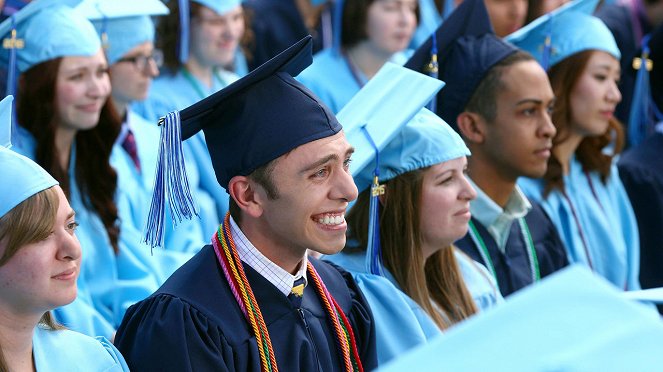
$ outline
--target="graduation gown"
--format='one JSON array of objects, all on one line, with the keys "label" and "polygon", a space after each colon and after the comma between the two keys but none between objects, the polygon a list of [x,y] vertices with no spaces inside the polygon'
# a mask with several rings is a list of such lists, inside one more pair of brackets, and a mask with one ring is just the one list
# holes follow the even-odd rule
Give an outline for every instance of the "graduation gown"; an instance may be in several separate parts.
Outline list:
[{"label": "graduation gown", "polygon": [[[628,194],[637,219],[640,239],[640,283],[643,288],[663,287],[663,233],[663,172],[663,133],[658,132],[638,146],[624,153],[618,163],[620,177]],[[663,310],[663,306],[659,306],[659,310]]]},{"label": "graduation gown", "polygon": [[[479,234],[485,243],[494,267],[497,281],[501,294],[507,296],[533,282],[527,248],[519,223],[515,220],[511,226],[504,253],[499,249],[497,244],[488,231],[480,222],[473,217],[472,221],[476,227]],[[568,265],[568,259],[562,242],[553,224],[541,207],[536,203],[532,202],[532,208],[524,218],[529,228],[538,260],[541,277],[544,277]],[[469,233],[455,244],[464,252],[477,262],[484,263],[479,250]]]},{"label": "graduation gown", "polygon": [[[130,308],[117,333],[115,344],[125,357],[130,368],[137,371],[260,371],[260,361],[256,340],[250,327],[235,300],[212,247],[208,245],[176,272],[154,295]],[[341,371],[334,335],[311,281],[305,288],[301,309],[295,309],[286,296],[249,266],[244,263],[244,269],[265,320],[272,343],[279,371]],[[374,323],[369,307],[350,275],[330,265],[311,258],[310,260],[320,275],[327,288],[347,316],[353,328],[360,358],[367,371],[376,367]]]},{"label": "graduation gown", "polygon": [[569,174],[564,176],[565,191],[568,199],[558,190],[553,191],[544,200],[542,193],[544,186],[542,180],[522,179],[518,183],[530,198],[539,201],[557,228],[567,250],[569,261],[590,266],[594,272],[602,276],[619,288],[631,290],[640,289],[639,279],[640,249],[637,223],[628,196],[620,179],[616,165],[612,166],[610,175],[605,184],[601,180],[598,173],[592,172],[587,174],[582,170],[582,166],[574,156],[570,161]]},{"label": "graduation gown", "polygon": [[37,372],[59,372],[63,371],[76,372],[107,372],[130,371],[124,359],[117,349],[103,337],[94,338],[75,332],[67,330],[49,330],[37,325],[33,335],[33,356]]},{"label": "graduation gown", "polygon": [[[86,205],[76,183],[75,171],[76,157],[76,147],[74,143],[71,153],[69,174],[70,186],[69,202],[76,215],[76,220],[80,223],[75,233],[81,245],[82,259],[80,274],[77,282],[78,292],[76,300],[68,305],[55,309],[53,313],[57,321],[71,329],[92,336],[103,336],[111,340],[115,329],[122,319],[127,308],[134,303],[147,297],[158,288],[157,280],[151,268],[145,264],[143,260],[135,255],[135,251],[127,246],[125,240],[121,235],[119,241],[119,253],[115,254],[103,224],[97,213]],[[28,131],[18,127],[19,145],[12,148],[34,160],[35,150],[34,139]]]},{"label": "graduation gown", "polygon": [[[204,242],[209,242],[209,238],[214,232],[228,209],[229,197],[225,190],[218,184],[205,140],[204,134],[200,132],[182,143],[186,163],[188,180],[193,194],[199,216],[198,221]],[[132,110],[151,123],[157,123],[159,118],[175,110],[181,110],[222,89],[239,78],[236,74],[218,68],[212,81],[212,87],[208,88],[194,77],[190,81],[181,69],[174,74],[165,72],[153,81],[146,100],[132,103]]]}]

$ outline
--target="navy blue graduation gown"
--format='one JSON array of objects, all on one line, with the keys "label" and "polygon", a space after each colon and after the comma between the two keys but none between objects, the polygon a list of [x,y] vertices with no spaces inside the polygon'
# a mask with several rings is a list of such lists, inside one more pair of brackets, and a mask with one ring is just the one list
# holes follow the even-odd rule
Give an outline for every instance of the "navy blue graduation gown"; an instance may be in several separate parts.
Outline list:
[{"label": "navy blue graduation gown", "polygon": [[[212,247],[208,245],[177,271],[154,295],[130,307],[117,333],[115,344],[125,357],[132,371],[260,371],[260,357],[255,337],[230,290]],[[247,265],[243,265],[268,329],[279,371],[342,371],[334,334],[311,281],[305,290],[301,309],[296,309],[283,293]],[[353,328],[360,357],[366,370],[376,368],[375,331],[370,310],[363,296],[349,274],[330,264],[310,259],[329,291],[348,317]]]},{"label": "navy blue graduation gown", "polygon": [[[636,147],[623,154],[618,164],[620,177],[630,199],[637,220],[640,239],[640,283],[643,288],[663,287],[663,234],[660,234],[663,230],[663,133],[656,133]],[[659,310],[663,315],[663,306],[659,306]]]},{"label": "navy blue graduation gown", "polygon": [[[501,292],[505,297],[533,282],[527,248],[519,223],[514,220],[507,240],[505,254],[500,251],[497,244],[484,226],[477,219],[471,218],[486,246],[495,269],[496,278]],[[540,205],[531,200],[532,208],[525,218],[531,234],[538,260],[541,277],[544,277],[568,265],[568,260],[564,246],[555,227]],[[479,249],[474,243],[468,232],[465,237],[455,243],[458,247],[476,261],[484,264]]]},{"label": "navy blue graduation gown", "polygon": [[[306,26],[294,0],[247,0],[244,5],[253,13],[251,26],[255,39],[251,48],[249,61],[249,67],[251,71],[311,33]],[[313,53],[319,51],[322,46],[321,38],[314,35]]]}]

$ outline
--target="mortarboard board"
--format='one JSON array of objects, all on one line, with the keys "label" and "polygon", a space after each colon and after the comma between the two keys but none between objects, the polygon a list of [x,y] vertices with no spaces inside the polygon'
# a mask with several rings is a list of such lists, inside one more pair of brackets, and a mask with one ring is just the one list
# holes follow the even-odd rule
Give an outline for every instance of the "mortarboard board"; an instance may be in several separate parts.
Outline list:
[{"label": "mortarboard board", "polygon": [[394,371],[427,369],[434,365],[445,370],[482,371],[623,371],[627,370],[656,371],[663,365],[663,324],[657,313],[652,309],[637,303],[624,299],[622,292],[585,268],[575,265],[549,276],[542,281],[520,291],[507,299],[506,303],[463,322],[432,342],[417,348],[400,359],[383,367],[381,371]]},{"label": "mortarboard board", "polygon": [[598,0],[575,0],[549,13],[538,18],[524,27],[506,37],[507,41],[532,54],[546,70],[562,60],[572,55],[585,50],[599,50],[607,52],[619,60],[620,52],[612,34],[605,24],[599,19],[591,15],[598,4]]},{"label": "mortarboard board", "polygon": [[360,191],[372,186],[369,220],[369,239],[366,257],[368,272],[383,275],[379,242],[378,209],[377,198],[381,193],[380,181],[385,181],[404,173],[462,156],[469,155],[469,151],[458,134],[432,112],[421,108],[445,85],[441,81],[388,62],[348,103],[339,113],[337,117],[343,125],[348,140],[356,149],[349,169]]},{"label": "mortarboard board", "polygon": [[451,125],[455,127],[456,118],[463,110],[479,84],[488,71],[497,63],[517,51],[515,47],[505,42],[495,35],[486,9],[483,0],[465,0],[459,5],[426,42],[418,48],[405,66],[418,71],[425,71],[431,60],[431,49],[437,48],[438,78],[446,82],[446,87],[437,95],[435,112]]},{"label": "mortarboard board", "polygon": [[168,13],[168,8],[159,0],[84,0],[76,7],[76,11],[92,22],[103,42],[109,64],[113,64],[133,48],[147,41],[153,42],[155,33],[154,24],[150,16],[163,15]]},{"label": "mortarboard board", "polygon": [[0,103],[0,169],[2,169],[3,179],[0,183],[0,218],[26,199],[39,192],[58,184],[56,180],[42,168],[30,159],[10,150],[11,116],[13,96],[6,96]]},{"label": "mortarboard board", "polygon": [[343,128],[328,108],[304,86],[293,78],[312,63],[312,46],[311,37],[307,36],[286,50],[227,87],[183,110],[170,113],[162,120],[162,137],[155,186],[155,193],[150,210],[148,233],[150,243],[154,246],[161,241],[160,232],[163,219],[163,200],[167,193],[174,216],[182,215],[190,218],[193,213],[189,207],[193,205],[188,189],[181,153],[181,141],[203,131],[218,182],[226,189],[231,178],[238,175],[248,175],[258,168],[303,144],[334,135]]},{"label": "mortarboard board", "polygon": [[184,63],[188,60],[189,52],[189,5],[190,1],[194,2],[209,8],[216,12],[218,14],[223,14],[240,5],[243,0],[178,0],[179,22],[179,28],[180,30],[178,48],[178,55],[180,63]]}]

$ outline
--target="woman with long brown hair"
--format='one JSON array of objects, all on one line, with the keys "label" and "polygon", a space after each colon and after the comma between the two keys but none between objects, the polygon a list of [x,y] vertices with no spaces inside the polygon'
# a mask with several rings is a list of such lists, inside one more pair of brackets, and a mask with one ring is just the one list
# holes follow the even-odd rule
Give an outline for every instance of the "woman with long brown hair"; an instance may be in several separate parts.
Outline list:
[{"label": "woman with long brown hair", "polygon": [[[614,111],[621,98],[618,86],[620,75],[620,52],[610,31],[601,20],[590,15],[597,2],[593,0],[583,0],[566,5],[548,17],[537,20],[522,30],[522,34],[512,40],[520,47],[530,52],[546,67],[556,99],[552,120],[557,130],[547,171],[542,180],[526,180],[521,184],[528,195],[540,202],[555,224],[566,247],[570,261],[584,264],[620,288],[627,290],[639,289],[639,239],[636,219],[616,167],[616,158],[623,148],[624,138],[622,126],[614,117]],[[538,47],[547,36],[553,40],[549,50],[542,52]]]},{"label": "woman with long brown hair", "polygon": [[115,200],[118,176],[109,161],[114,142],[119,133],[121,123],[109,99],[110,87],[107,64],[99,38],[90,22],[67,6],[55,1],[38,1],[28,5],[0,25],[0,35],[11,33],[12,21],[16,24],[15,35],[25,43],[25,48],[16,51],[16,64],[20,73],[17,100],[17,119],[19,126],[16,134],[15,149],[36,162],[55,178],[76,211],[80,227],[77,232],[84,254],[79,281],[79,291],[76,301],[55,311],[56,318],[69,328],[91,335],[102,335],[111,339],[128,306],[150,294],[157,288],[157,282],[150,270],[138,261],[120,237],[121,229]]}]

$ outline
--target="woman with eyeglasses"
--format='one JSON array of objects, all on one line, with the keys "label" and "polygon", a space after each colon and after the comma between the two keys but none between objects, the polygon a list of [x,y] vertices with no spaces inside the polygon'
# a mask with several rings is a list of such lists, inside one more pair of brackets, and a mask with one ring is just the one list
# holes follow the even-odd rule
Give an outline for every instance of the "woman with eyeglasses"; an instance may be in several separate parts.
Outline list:
[{"label": "woman with eyeglasses", "polygon": [[148,215],[154,180],[156,159],[158,154],[160,131],[156,125],[147,121],[131,109],[131,102],[145,100],[153,79],[159,75],[159,68],[163,59],[161,52],[154,47],[155,28],[151,17],[167,14],[169,9],[159,0],[143,0],[140,8],[132,7],[129,0],[94,0],[83,2],[76,9],[91,20],[105,44],[105,51],[108,59],[111,88],[111,100],[123,124],[112,153],[111,163],[118,173],[118,188],[116,199],[123,232],[121,239],[127,239],[127,246],[135,250],[135,254],[146,267],[150,268],[161,284],[180,266],[190,258],[200,247],[204,236],[199,221],[185,220],[178,225],[177,234],[173,233],[172,225],[167,226],[164,244],[165,249],[151,251],[149,246],[142,244],[142,232]]},{"label": "woman with eyeglasses", "polygon": [[92,24],[73,9],[59,2],[39,0],[29,4],[0,25],[0,37],[14,36],[24,42],[24,48],[16,50],[16,65],[19,73],[17,96],[17,120],[19,124],[15,136],[13,149],[34,160],[56,179],[76,212],[80,226],[77,232],[83,255],[76,300],[69,305],[55,309],[54,314],[57,320],[70,329],[93,336],[104,336],[111,340],[126,310],[131,304],[148,296],[159,286],[156,277],[135,253],[138,249],[130,247],[130,240],[125,237],[125,224],[115,197],[122,186],[120,172],[112,166],[112,159],[115,155],[114,142],[120,133],[122,125],[110,99],[111,90],[108,65],[100,40]]}]

